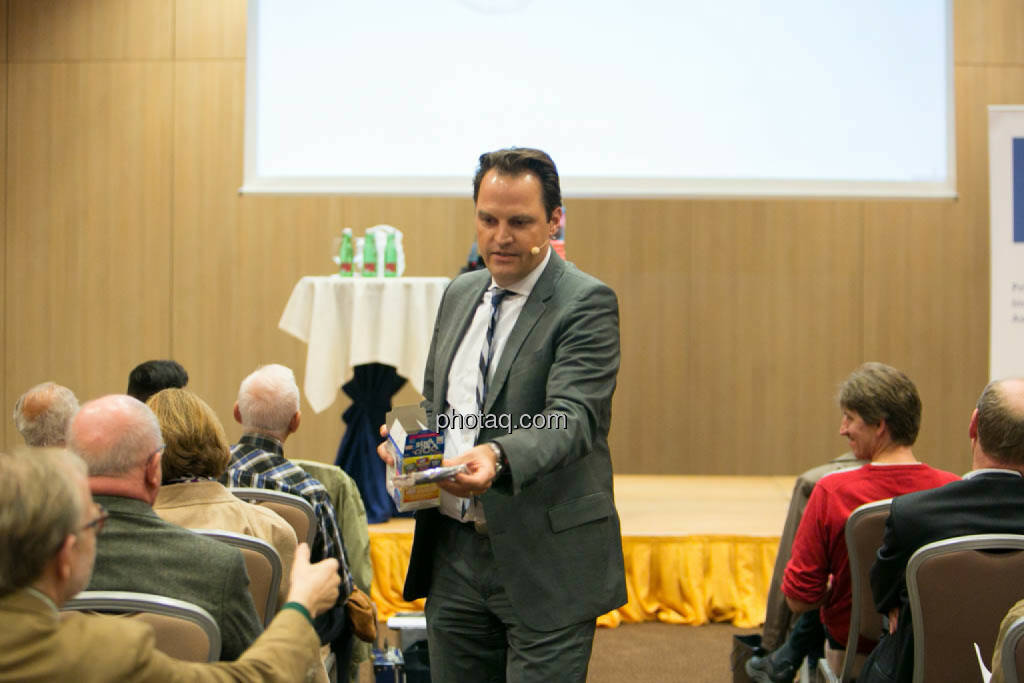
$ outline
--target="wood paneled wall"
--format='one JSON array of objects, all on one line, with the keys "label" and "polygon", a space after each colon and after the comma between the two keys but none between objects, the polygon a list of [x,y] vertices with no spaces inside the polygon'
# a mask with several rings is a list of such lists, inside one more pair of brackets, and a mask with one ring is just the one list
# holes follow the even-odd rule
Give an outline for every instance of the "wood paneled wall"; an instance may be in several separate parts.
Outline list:
[{"label": "wood paneled wall", "polygon": [[[246,17],[244,0],[0,0],[1,88],[0,178],[5,199],[0,277],[4,412],[29,385],[51,378],[72,387],[82,399],[124,390],[129,369],[146,358],[175,357],[191,372],[191,387],[213,406],[235,438],[231,410],[239,380],[260,363],[282,362],[303,373],[305,347],[275,327],[292,287],[302,275],[330,272],[330,240],[342,228],[391,223],[406,231],[409,275],[454,274],[473,238],[470,198],[241,196]],[[961,472],[969,467],[966,427],[971,407],[988,377],[988,239],[987,104],[1024,103],[1024,6],[1015,0],[955,1],[955,69],[959,198],[955,200],[569,200],[568,248],[573,261],[612,285],[620,296],[623,353],[611,438],[616,470],[622,473],[772,474],[795,473],[846,449],[837,433],[836,385],[861,361],[878,359],[905,369],[918,385],[926,407],[917,455],[941,467]],[[305,405],[304,423],[287,448],[294,455],[331,462],[342,430],[343,398],[317,416]],[[9,448],[19,440],[5,417],[0,437]]]}]

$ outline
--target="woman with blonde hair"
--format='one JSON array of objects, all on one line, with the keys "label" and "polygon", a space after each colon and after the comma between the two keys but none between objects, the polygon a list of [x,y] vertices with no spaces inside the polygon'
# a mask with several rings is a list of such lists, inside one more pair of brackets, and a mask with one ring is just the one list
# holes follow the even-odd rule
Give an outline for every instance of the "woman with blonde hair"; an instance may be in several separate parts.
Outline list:
[{"label": "woman with blonde hair", "polygon": [[154,505],[155,512],[166,521],[192,529],[219,529],[244,534],[266,541],[276,549],[282,560],[283,570],[278,604],[282,604],[288,589],[287,582],[297,543],[295,532],[286,521],[270,509],[245,502],[235,497],[217,479],[226,469],[230,459],[230,450],[223,426],[209,405],[188,389],[170,388],[153,395],[146,403],[158,418],[165,445],[162,460],[162,484]]}]

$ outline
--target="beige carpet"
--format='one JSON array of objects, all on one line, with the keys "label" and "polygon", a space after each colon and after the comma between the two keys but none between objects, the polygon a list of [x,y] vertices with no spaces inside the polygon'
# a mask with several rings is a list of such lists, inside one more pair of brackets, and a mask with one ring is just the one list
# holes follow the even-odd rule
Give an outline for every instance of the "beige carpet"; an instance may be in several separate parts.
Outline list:
[{"label": "beige carpet", "polygon": [[[647,622],[639,624],[625,624],[615,629],[597,629],[587,683],[727,683],[732,680],[730,661],[733,635],[758,632],[752,629],[739,629],[727,624],[709,624],[698,627]],[[374,679],[371,666],[364,664],[360,671],[359,683],[373,683]]]}]

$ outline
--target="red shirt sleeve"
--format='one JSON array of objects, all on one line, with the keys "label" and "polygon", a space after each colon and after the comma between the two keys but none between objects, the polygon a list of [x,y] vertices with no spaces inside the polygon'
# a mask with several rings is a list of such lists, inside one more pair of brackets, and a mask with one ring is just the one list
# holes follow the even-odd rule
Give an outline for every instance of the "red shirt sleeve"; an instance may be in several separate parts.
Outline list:
[{"label": "red shirt sleeve", "polygon": [[784,572],[782,591],[785,595],[795,600],[808,603],[819,602],[827,590],[829,574],[829,562],[827,554],[828,543],[825,530],[829,494],[826,489],[820,485],[814,487],[794,539],[791,556]]}]

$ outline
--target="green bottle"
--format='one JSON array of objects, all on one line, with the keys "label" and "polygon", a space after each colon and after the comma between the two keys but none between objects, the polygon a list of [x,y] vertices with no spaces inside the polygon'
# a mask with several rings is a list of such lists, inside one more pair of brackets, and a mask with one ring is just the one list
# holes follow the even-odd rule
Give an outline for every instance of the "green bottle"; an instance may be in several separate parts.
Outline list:
[{"label": "green bottle", "polygon": [[397,267],[398,263],[396,241],[394,232],[388,231],[384,257],[384,277],[397,277]]},{"label": "green bottle", "polygon": [[369,231],[365,234],[363,248],[363,262],[362,277],[375,277],[378,275],[377,270],[377,258],[376,237],[375,233]]},{"label": "green bottle", "polygon": [[353,261],[354,253],[352,241],[352,232],[351,228],[344,228],[342,234],[341,244],[339,248],[339,275],[342,277],[353,277]]}]

